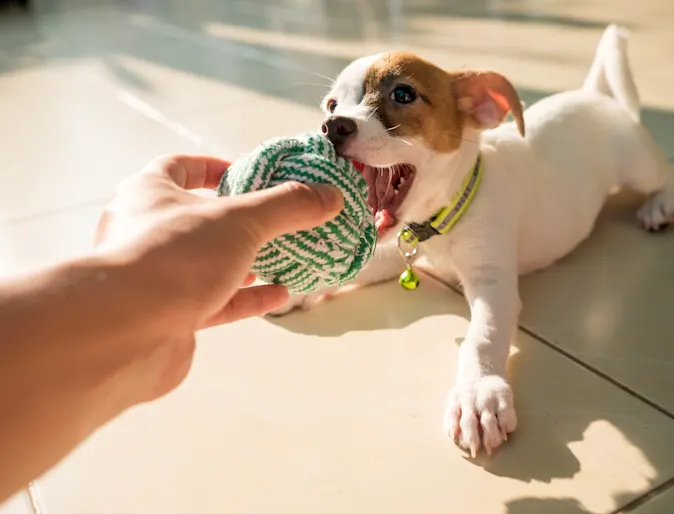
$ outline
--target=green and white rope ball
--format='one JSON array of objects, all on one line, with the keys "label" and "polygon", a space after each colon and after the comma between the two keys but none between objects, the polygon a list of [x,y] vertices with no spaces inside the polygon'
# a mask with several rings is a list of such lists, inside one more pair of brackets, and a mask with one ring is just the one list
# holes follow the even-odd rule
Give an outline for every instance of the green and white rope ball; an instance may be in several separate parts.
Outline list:
[{"label": "green and white rope ball", "polygon": [[236,160],[224,175],[217,190],[218,196],[230,196],[272,187],[287,181],[294,181],[310,184],[322,183],[335,185],[344,195],[344,209],[332,220],[312,230],[300,231],[278,237],[261,248],[251,271],[264,282],[285,285],[291,293],[308,293],[325,287],[341,285],[353,279],[373,255],[377,237],[373,216],[367,202],[367,183],[350,161],[337,155],[332,144],[319,133],[304,133],[291,138],[276,138],[263,143],[249,153]]}]

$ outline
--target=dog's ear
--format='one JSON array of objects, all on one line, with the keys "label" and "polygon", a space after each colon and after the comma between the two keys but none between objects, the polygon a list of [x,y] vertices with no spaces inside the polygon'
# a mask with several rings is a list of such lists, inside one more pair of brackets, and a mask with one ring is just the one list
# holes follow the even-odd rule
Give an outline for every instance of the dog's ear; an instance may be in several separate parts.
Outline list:
[{"label": "dog's ear", "polygon": [[478,128],[484,129],[496,127],[502,123],[510,111],[513,115],[519,132],[524,138],[525,132],[522,104],[512,84],[505,77],[495,72],[485,71],[461,70],[454,72],[450,72],[453,90],[456,99],[458,111],[464,116],[467,122]]}]

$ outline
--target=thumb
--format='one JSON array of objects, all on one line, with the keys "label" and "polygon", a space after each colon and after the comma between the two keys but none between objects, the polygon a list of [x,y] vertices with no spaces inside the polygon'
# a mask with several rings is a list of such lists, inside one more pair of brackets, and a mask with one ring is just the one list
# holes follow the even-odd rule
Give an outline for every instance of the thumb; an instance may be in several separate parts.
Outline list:
[{"label": "thumb", "polygon": [[245,212],[245,220],[251,224],[257,234],[262,240],[267,241],[280,235],[301,230],[307,230],[320,225],[334,218],[343,208],[344,202],[342,194],[336,187],[325,184],[304,184],[296,182],[287,182],[271,188],[246,194],[236,197]]}]

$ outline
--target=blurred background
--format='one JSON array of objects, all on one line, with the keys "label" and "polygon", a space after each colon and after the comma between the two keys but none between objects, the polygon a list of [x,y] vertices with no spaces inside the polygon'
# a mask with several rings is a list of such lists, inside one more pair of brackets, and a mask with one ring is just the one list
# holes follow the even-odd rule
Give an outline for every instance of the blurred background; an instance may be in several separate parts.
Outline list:
[{"label": "blurred background", "polygon": [[[672,67],[674,6],[669,1],[595,0],[450,0],[256,0],[40,0],[4,1],[0,16],[0,105],[3,122],[2,174],[18,182],[0,192],[0,219],[5,221],[103,199],[113,184],[156,152],[206,149],[232,157],[263,137],[317,126],[317,106],[331,80],[352,58],[389,49],[411,49],[445,67],[488,67],[506,74],[517,86],[523,99],[529,103],[553,91],[579,86],[588,68],[601,31],[609,23],[623,23],[632,33],[630,56],[646,110],[644,122],[655,129],[655,137],[669,152],[672,138],[659,128],[673,125]],[[43,176],[46,169],[60,171]]]}]

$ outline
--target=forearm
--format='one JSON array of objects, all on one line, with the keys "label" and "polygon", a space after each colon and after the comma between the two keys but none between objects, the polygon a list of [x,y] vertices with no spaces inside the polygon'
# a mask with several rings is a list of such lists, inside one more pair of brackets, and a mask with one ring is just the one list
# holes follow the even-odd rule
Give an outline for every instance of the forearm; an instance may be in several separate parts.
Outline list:
[{"label": "forearm", "polygon": [[492,276],[483,277],[466,284],[465,291],[471,310],[471,320],[466,337],[461,346],[459,357],[459,371],[471,375],[504,374],[511,340],[516,330],[520,304],[517,288],[517,277],[513,274],[498,274],[492,271]]},{"label": "forearm", "polygon": [[159,308],[159,304],[149,306],[142,293],[138,290],[139,304],[135,307],[133,281],[126,266],[115,265],[101,259],[88,258],[0,284],[0,501],[54,464],[99,426],[132,404],[127,390],[119,384],[125,373],[130,352],[136,351],[138,339],[150,336],[154,327],[150,310]]}]

